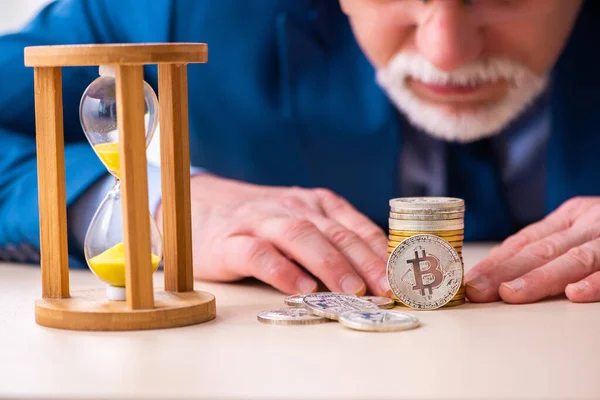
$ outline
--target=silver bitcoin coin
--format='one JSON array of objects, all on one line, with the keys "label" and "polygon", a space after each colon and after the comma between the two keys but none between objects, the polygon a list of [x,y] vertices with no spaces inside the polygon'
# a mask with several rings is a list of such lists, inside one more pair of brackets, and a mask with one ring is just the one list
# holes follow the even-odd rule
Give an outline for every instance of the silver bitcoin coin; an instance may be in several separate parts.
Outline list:
[{"label": "silver bitcoin coin", "polygon": [[293,307],[304,307],[303,299],[308,294],[295,294],[297,295],[293,295],[286,297],[284,301],[286,305]]},{"label": "silver bitcoin coin", "polygon": [[428,214],[414,213],[404,213],[390,212],[389,217],[391,219],[398,220],[421,221],[432,221],[443,220],[464,219],[464,212],[451,212],[453,213],[440,212]]},{"label": "silver bitcoin coin", "polygon": [[379,309],[376,305],[368,301],[363,300],[356,296],[331,293],[317,293],[307,295],[303,301],[306,308],[312,313],[319,316],[335,320],[338,320],[340,314],[346,311],[378,311]]},{"label": "silver bitcoin coin", "polygon": [[304,308],[298,307],[292,308],[285,308],[274,310],[264,311],[258,314],[257,317],[258,321],[266,324],[277,325],[309,325],[329,322],[329,319],[314,315]]},{"label": "silver bitcoin coin", "polygon": [[422,234],[410,237],[399,244],[392,252],[388,260],[387,269],[388,281],[393,293],[401,303],[411,308],[423,310],[432,310],[443,306],[453,298],[460,288],[463,277],[463,272],[461,258],[453,246],[438,236]]},{"label": "silver bitcoin coin", "polygon": [[380,310],[375,312],[366,311],[352,311],[341,313],[339,321],[342,325],[352,329],[364,331],[397,331],[415,328],[419,326],[419,321],[415,316],[403,312],[387,310]]},{"label": "silver bitcoin coin", "polygon": [[389,202],[390,210],[394,212],[413,212],[417,211],[421,213],[430,213],[443,211],[446,212],[463,212],[465,209],[465,204],[464,199],[443,197],[407,197],[405,198],[401,198],[391,199]]},{"label": "silver bitcoin coin", "polygon": [[383,309],[390,309],[394,307],[396,302],[392,299],[384,297],[376,296],[361,296],[360,299],[366,300],[378,306],[378,308]]},{"label": "silver bitcoin coin", "polygon": [[388,222],[390,230],[403,231],[439,231],[460,230],[464,230],[464,219],[459,219],[431,221],[423,221],[401,220],[393,219],[389,218]]}]

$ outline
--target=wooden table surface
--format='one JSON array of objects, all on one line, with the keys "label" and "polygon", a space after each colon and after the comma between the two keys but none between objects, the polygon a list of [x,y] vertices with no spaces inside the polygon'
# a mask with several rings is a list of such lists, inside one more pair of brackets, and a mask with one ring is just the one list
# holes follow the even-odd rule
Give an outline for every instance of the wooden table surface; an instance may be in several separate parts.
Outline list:
[{"label": "wooden table surface", "polygon": [[[264,325],[256,321],[257,312],[283,306],[283,295],[268,287],[254,282],[235,284],[211,284],[197,282],[195,288],[212,292],[217,297],[217,319],[206,324],[177,329],[119,333],[62,331],[38,326],[34,321],[34,302],[41,294],[39,266],[0,264],[0,398],[149,398],[258,398],[457,399],[583,399],[600,398],[600,304],[573,304],[564,298],[518,306],[496,303],[479,305],[469,304],[452,309],[415,313],[423,325],[415,330],[391,333],[365,333],[348,330],[336,323],[311,326],[289,327]],[[71,290],[101,287],[100,283],[88,270],[71,272]],[[466,268],[486,255],[489,247],[484,245],[467,245],[464,249]],[[157,273],[155,279],[159,285],[162,274]]]}]

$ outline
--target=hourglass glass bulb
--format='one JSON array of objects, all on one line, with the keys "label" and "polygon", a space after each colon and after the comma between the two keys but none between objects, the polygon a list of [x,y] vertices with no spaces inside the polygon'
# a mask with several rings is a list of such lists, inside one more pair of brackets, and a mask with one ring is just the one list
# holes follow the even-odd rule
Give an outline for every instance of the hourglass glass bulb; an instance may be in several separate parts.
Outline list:
[{"label": "hourglass glass bulb", "polygon": [[[102,64],[99,68],[99,77],[90,84],[83,94],[80,104],[80,119],[82,127],[88,140],[109,171],[115,176],[119,177],[120,164],[118,144],[119,140],[117,120],[116,79],[115,67]],[[146,132],[146,147],[150,142],[158,125],[158,101],[155,92],[148,83],[144,81],[144,117]]]},{"label": "hourglass glass bulb", "polygon": [[[107,295],[110,300],[125,300],[126,273],[125,268],[125,252],[123,232],[123,219],[120,183],[117,179],[115,186],[109,191],[96,212],[91,222],[86,235],[84,246],[85,257],[90,268],[95,275],[107,284]],[[156,271],[162,259],[162,239],[156,222],[148,211],[150,221],[151,259],[152,272]]]},{"label": "hourglass glass bulb", "polygon": [[[123,230],[124,222],[119,178],[120,168],[115,69],[110,66],[100,66],[99,71],[100,76],[89,85],[82,97],[80,105],[80,117],[82,126],[88,140],[101,160],[115,178],[115,184],[101,203],[93,218],[87,231],[84,246],[85,257],[89,267],[98,277],[108,285],[107,294],[109,300],[125,300],[126,270],[125,250]],[[150,142],[158,124],[158,100],[152,88],[144,81],[144,98],[145,108],[144,113],[146,132],[146,147]],[[151,250],[150,267],[154,273],[162,259],[162,239],[157,224],[149,211]],[[130,245],[136,246],[135,238]]]}]

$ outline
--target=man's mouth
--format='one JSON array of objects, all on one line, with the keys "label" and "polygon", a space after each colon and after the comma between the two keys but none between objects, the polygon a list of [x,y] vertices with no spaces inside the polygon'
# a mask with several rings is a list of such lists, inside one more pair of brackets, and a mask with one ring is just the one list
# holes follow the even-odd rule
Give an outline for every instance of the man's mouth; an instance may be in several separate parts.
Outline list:
[{"label": "man's mouth", "polygon": [[487,82],[483,81],[466,84],[462,84],[450,83],[446,84],[432,83],[427,83],[409,76],[406,80],[406,85],[415,95],[424,100],[432,103],[449,106],[456,106],[462,108],[468,108],[480,106],[495,102],[502,98],[506,93],[508,89],[508,82],[504,80],[491,81]]}]

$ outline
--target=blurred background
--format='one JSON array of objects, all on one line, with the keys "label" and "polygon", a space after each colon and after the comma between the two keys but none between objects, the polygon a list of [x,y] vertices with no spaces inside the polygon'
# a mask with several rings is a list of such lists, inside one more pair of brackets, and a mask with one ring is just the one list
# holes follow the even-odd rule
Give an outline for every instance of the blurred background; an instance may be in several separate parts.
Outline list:
[{"label": "blurred background", "polygon": [[0,34],[4,34],[15,30],[19,28],[33,17],[42,6],[50,2],[50,0],[0,0]]}]

